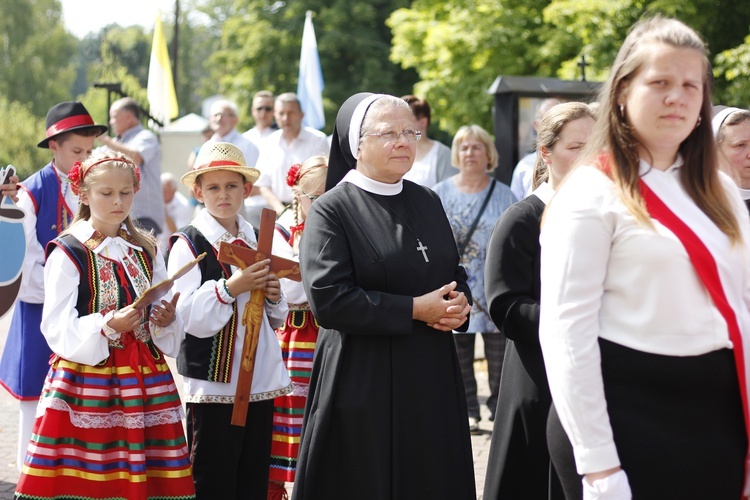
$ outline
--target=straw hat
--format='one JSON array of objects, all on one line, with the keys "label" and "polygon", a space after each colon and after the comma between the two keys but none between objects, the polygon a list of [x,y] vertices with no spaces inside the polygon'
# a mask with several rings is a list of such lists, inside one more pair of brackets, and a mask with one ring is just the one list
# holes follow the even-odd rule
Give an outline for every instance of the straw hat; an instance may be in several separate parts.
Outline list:
[{"label": "straw hat", "polygon": [[245,159],[241,151],[231,143],[208,141],[201,148],[198,154],[192,169],[181,177],[181,183],[192,190],[196,178],[201,174],[214,171],[228,171],[237,172],[243,175],[248,183],[254,183],[260,175],[260,170],[245,165]]}]

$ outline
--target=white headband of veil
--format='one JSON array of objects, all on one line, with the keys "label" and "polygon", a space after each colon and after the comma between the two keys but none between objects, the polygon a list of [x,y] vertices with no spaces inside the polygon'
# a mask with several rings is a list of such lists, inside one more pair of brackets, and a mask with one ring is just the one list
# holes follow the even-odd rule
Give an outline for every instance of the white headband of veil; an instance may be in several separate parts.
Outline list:
[{"label": "white headband of veil", "polygon": [[368,108],[376,100],[386,95],[384,94],[374,94],[362,100],[356,107],[352,115],[348,132],[348,141],[352,154],[356,159],[360,137],[360,133],[363,121]]},{"label": "white headband of veil", "polygon": [[735,112],[742,111],[741,109],[734,107],[726,107],[719,112],[712,120],[712,125],[713,133],[715,138],[717,137],[720,129],[724,122],[729,116]]}]

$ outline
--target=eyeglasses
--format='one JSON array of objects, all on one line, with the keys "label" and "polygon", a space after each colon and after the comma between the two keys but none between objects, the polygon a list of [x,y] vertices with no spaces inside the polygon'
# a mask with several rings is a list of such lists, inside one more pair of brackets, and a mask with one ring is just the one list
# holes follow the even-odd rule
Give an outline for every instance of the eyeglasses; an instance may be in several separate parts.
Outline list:
[{"label": "eyeglasses", "polygon": [[218,112],[213,114],[214,117],[226,117],[233,118],[237,116],[235,113],[222,112]]},{"label": "eyeglasses", "polygon": [[366,136],[375,136],[380,138],[388,143],[395,142],[403,135],[406,140],[411,143],[418,141],[422,135],[421,131],[417,131],[409,129],[400,132],[392,131],[388,131],[380,133],[371,133]]},{"label": "eyeglasses", "polygon": [[303,190],[301,190],[302,194],[308,198],[311,202],[311,203],[317,199],[321,195],[312,196],[308,194]]},{"label": "eyeglasses", "polygon": [[261,107],[257,107],[256,106],[255,111],[261,112],[260,111],[270,112],[274,109],[272,107],[268,106],[259,106]]}]

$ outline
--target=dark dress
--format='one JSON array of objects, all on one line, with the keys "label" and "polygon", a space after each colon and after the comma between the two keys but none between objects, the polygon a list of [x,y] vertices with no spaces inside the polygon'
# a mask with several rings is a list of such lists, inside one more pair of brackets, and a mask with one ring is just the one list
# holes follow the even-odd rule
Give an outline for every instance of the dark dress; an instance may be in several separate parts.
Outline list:
[{"label": "dark dress", "polygon": [[[509,208],[498,221],[489,242],[485,271],[486,297],[492,319],[507,339],[499,396],[486,476],[484,499],[563,499],[564,495],[550,461],[547,447],[546,426],[551,400],[539,339],[540,259],[540,223],[545,204],[533,194]],[[550,492],[550,473],[552,486]]]},{"label": "dark dress", "polygon": [[[367,499],[390,500],[425,498],[433,500],[472,500],[476,498],[467,410],[463,386],[451,332],[438,331],[412,319],[413,298],[456,280],[459,290],[471,296],[450,227],[436,193],[405,180],[403,192],[394,196],[381,196],[364,191],[350,183],[343,183],[322,196],[310,209],[300,253],[303,281],[312,309],[321,326],[314,359],[293,496],[295,500]],[[417,236],[427,248],[428,263],[418,249]]]}]

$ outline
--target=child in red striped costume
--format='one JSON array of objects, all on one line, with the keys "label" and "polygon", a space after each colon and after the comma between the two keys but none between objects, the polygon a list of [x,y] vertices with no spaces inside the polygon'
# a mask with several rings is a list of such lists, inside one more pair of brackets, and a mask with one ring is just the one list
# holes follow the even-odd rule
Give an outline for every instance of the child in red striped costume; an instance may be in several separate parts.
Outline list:
[{"label": "child in red striped costume", "polygon": [[[269,491],[268,500],[283,500],[287,498],[284,482],[294,482],[304,409],[307,397],[313,358],[319,327],[311,311],[301,282],[282,279],[281,285],[289,307],[289,313],[284,325],[276,330],[285,363],[295,388],[291,394],[274,399],[274,408]],[[294,195],[292,210],[284,211],[277,223],[277,230],[289,244],[273,247],[276,253],[290,259],[299,260],[299,244],[304,228],[304,222],[311,205],[325,190],[328,156],[312,156],[299,165],[293,165],[289,170],[286,180]]]},{"label": "child in red striped costume", "polygon": [[45,271],[46,294],[41,329],[54,354],[37,410],[37,416],[16,493],[16,499],[76,498],[81,500],[98,498],[157,499],[195,499],[195,493],[186,441],[181,421],[183,414],[179,396],[163,354],[176,355],[184,335],[182,319],[174,307],[178,296],[170,294],[142,309],[133,308],[133,302],[153,284],[166,278],[165,263],[152,237],[135,226],[128,215],[140,180],[138,168],[129,158],[111,153],[107,156],[94,156],[83,164],[77,163],[69,173],[70,186],[79,196],[79,210],[69,230],[48,244]]}]

